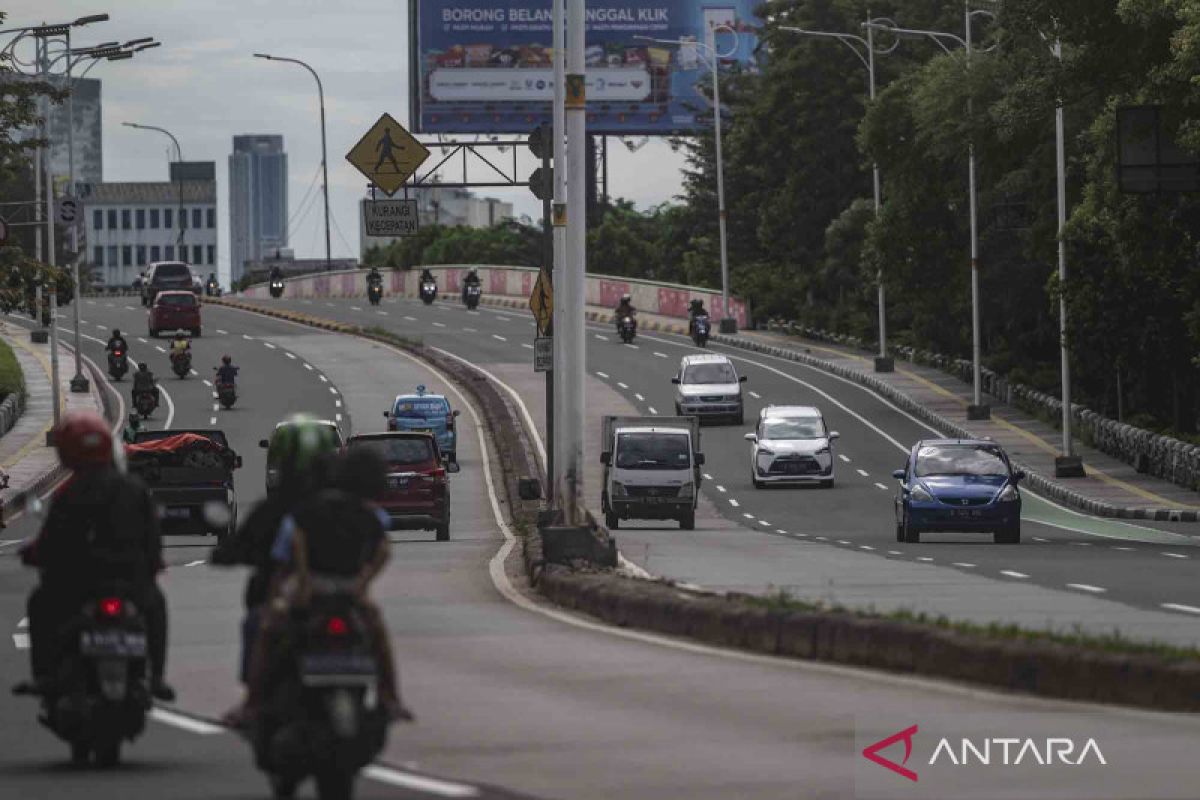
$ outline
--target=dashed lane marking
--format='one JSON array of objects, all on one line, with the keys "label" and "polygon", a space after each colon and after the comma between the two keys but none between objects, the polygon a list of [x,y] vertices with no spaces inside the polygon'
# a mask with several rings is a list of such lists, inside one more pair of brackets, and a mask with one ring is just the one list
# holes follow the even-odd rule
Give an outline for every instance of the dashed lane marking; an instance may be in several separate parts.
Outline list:
[{"label": "dashed lane marking", "polygon": [[1102,593],[1107,592],[1105,588],[1092,585],[1075,583],[1068,583],[1065,585],[1069,588],[1090,593]]},{"label": "dashed lane marking", "polygon": [[440,322],[434,321],[432,324],[437,327],[439,327],[443,328],[447,327],[446,324]]},{"label": "dashed lane marking", "polygon": [[190,369],[188,373],[194,377],[198,377],[198,372],[194,369]]},{"label": "dashed lane marking", "polygon": [[765,527],[769,527],[773,524],[768,521],[764,520],[760,518],[758,521],[760,525],[767,526]]},{"label": "dashed lane marking", "polygon": [[1111,549],[1118,551],[1127,552],[1134,552],[1136,548],[1121,546],[1111,546]]},{"label": "dashed lane marking", "polygon": [[342,414],[336,412],[335,417],[335,421],[340,422],[342,421]]},{"label": "dashed lane marking", "polygon": [[290,352],[285,352],[285,354],[289,359],[293,359],[293,360],[297,358],[296,355]]},{"label": "dashed lane marking", "polygon": [[195,560],[188,563],[183,566],[187,567],[193,567],[202,565],[208,562],[203,559],[198,559],[200,560]]},{"label": "dashed lane marking", "polygon": [[210,425],[216,425],[217,423],[217,418],[218,417],[214,416],[210,418]]},{"label": "dashed lane marking", "polygon": [[744,512],[743,515],[745,518],[753,520],[755,517],[754,515],[746,512]]},{"label": "dashed lane marking", "polygon": [[263,345],[269,349],[273,350],[277,349],[275,345],[269,342],[263,342]]},{"label": "dashed lane marking", "polygon": [[165,349],[161,346],[156,345],[155,348],[157,350],[161,353],[166,353]]},{"label": "dashed lane marking", "polygon": [[155,707],[149,712],[149,716],[156,721],[200,735],[212,735],[224,733],[225,729],[216,725],[162,709]]},{"label": "dashed lane marking", "polygon": [[594,336],[597,340],[604,341],[609,341],[608,337],[600,334],[594,334]]},{"label": "dashed lane marking", "polygon": [[453,798],[479,797],[480,791],[475,787],[402,771],[377,765],[368,765],[362,771],[363,775],[375,781],[419,792]]},{"label": "dashed lane marking", "polygon": [[331,386],[329,387],[328,387],[331,394],[337,395],[338,391],[335,387]]},{"label": "dashed lane marking", "polygon": [[813,537],[818,541],[828,541],[827,537],[819,536],[815,536],[817,537]]},{"label": "dashed lane marking", "polygon": [[857,473],[864,478],[869,477],[869,473],[864,470],[860,469],[856,469]]},{"label": "dashed lane marking", "polygon": [[1049,540],[1044,538],[1038,537],[1032,537],[1033,541],[1035,541],[1041,543],[1049,543]]},{"label": "dashed lane marking", "polygon": [[340,399],[336,399],[335,402],[335,407],[340,408],[342,407],[342,402]]},{"label": "dashed lane marking", "polygon": [[304,363],[304,367],[308,370],[312,371],[313,369],[312,365],[308,363]]},{"label": "dashed lane marking", "polygon": [[243,334],[242,337],[244,340],[251,341],[255,338],[247,334]]},{"label": "dashed lane marking", "polygon": [[628,343],[624,345],[624,346],[631,349],[640,349],[640,346],[633,344],[628,344]]},{"label": "dashed lane marking", "polygon": [[1186,613],[1200,615],[1200,608],[1188,605],[1172,603],[1163,603],[1160,607],[1170,610]]},{"label": "dashed lane marking", "polygon": [[12,637],[14,645],[17,649],[29,649],[29,634],[25,633],[14,633]]},{"label": "dashed lane marking", "polygon": [[965,562],[955,562],[951,565],[962,568],[975,568],[977,565],[973,563]]},{"label": "dashed lane marking", "polygon": [[229,333],[225,330],[221,329],[216,329],[216,330],[218,334],[226,335]]},{"label": "dashed lane marking", "polygon": [[319,379],[324,383],[328,383],[328,379],[326,376],[322,375],[318,375]]},{"label": "dashed lane marking", "polygon": [[607,380],[610,376],[604,372],[598,371],[594,373],[599,377]]},{"label": "dashed lane marking", "polygon": [[350,306],[350,309],[356,311],[362,311],[361,307],[355,306]]},{"label": "dashed lane marking", "polygon": [[706,480],[713,480],[711,474],[705,473],[703,473],[703,478]]},{"label": "dashed lane marking", "polygon": [[503,336],[496,334],[492,334],[492,338],[493,338],[499,341],[507,341],[507,338]]},{"label": "dashed lane marking", "polygon": [[526,343],[522,343],[522,347],[528,349],[532,350],[535,349],[533,345]]},{"label": "dashed lane marking", "polygon": [[735,508],[740,507],[740,503],[735,499],[730,497],[729,501],[730,505]]},{"label": "dashed lane marking", "polygon": [[635,393],[635,398],[640,402],[644,402],[645,399],[644,396],[639,393]]},{"label": "dashed lane marking", "polygon": [[845,455],[843,454],[838,454],[839,459],[840,459],[845,463],[850,463],[851,459]]},{"label": "dashed lane marking", "polygon": [[922,556],[924,557],[916,557],[916,561],[927,562],[932,562],[935,560],[931,557]]},{"label": "dashed lane marking", "polygon": [[657,415],[658,411],[653,407],[648,407],[649,412],[653,415]]},{"label": "dashed lane marking", "polygon": [[1165,552],[1161,554],[1167,557],[1179,559],[1188,559],[1189,556],[1182,554],[1175,553],[1169,552]]},{"label": "dashed lane marking", "polygon": [[622,382],[617,382],[618,387],[622,388],[623,389],[629,389],[628,385]]},{"label": "dashed lane marking", "polygon": [[860,549],[868,551],[873,551],[875,548],[871,546],[867,545],[859,545],[859,549]]},{"label": "dashed lane marking", "polygon": [[469,327],[464,327],[463,330],[464,332],[473,333],[478,333],[477,329]]},{"label": "dashed lane marking", "polygon": [[755,398],[756,399],[761,399],[761,395],[754,391],[750,391],[749,393],[751,397]]},{"label": "dashed lane marking", "polygon": [[211,387],[212,383],[206,379],[202,379],[202,383],[206,386]]},{"label": "dashed lane marking", "polygon": [[662,358],[668,358],[667,354],[660,352],[655,351],[654,356]]},{"label": "dashed lane marking", "polygon": [[715,486],[718,492],[722,493],[726,493],[727,491],[725,487],[720,485]]},{"label": "dashed lane marking", "polygon": [[853,544],[849,541],[845,540],[837,540],[837,543],[843,545],[849,545]]},{"label": "dashed lane marking", "polygon": [[1009,570],[1001,570],[999,574],[1009,577],[1017,579],[1025,579],[1029,578],[1029,575],[1020,572]]},{"label": "dashed lane marking", "polygon": [[413,322],[417,321],[417,318],[412,316],[406,315],[403,318],[407,321],[413,321]]},{"label": "dashed lane marking", "polygon": [[875,486],[880,489],[885,491],[889,488],[886,485],[879,482],[875,482]]}]

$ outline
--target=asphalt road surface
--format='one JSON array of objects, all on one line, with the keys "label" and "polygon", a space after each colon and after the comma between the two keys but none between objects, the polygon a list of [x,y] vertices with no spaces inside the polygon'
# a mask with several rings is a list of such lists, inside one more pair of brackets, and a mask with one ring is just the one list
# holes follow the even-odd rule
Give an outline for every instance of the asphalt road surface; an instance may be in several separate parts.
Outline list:
[{"label": "asphalt road surface", "polygon": [[[375,589],[392,632],[405,694],[419,721],[394,729],[380,765],[359,783],[363,797],[761,798],[956,797],[1008,797],[1189,797],[1195,794],[1193,750],[1200,741],[1200,720],[1184,715],[1155,714],[1034,700],[908,677],[739,654],[607,627],[547,607],[524,591],[491,491],[485,453],[472,409],[450,391],[460,409],[460,473],[452,478],[452,541],[438,544],[425,532],[394,533],[394,558]],[[194,721],[213,718],[239,697],[234,675],[243,573],[205,565],[210,540],[180,536],[168,542],[171,567],[164,581],[172,613],[171,673],[180,701],[127,750],[128,765],[105,775],[67,768],[65,747],[36,725],[34,703],[0,696],[0,786],[14,797],[253,797],[267,794],[244,746],[233,736]],[[441,377],[390,348],[211,305],[204,308],[205,336],[194,343],[197,377],[162,379],[175,405],[174,427],[222,427],[246,462],[236,481],[243,508],[262,495],[264,464],[256,444],[284,414],[297,409],[342,416],[346,432],[379,430],[391,397],[420,383],[442,389]],[[927,726],[990,726],[1034,737],[1092,730],[1115,767],[982,780],[969,769],[908,795],[909,786],[873,783],[895,777],[858,755],[864,744],[919,721]],[[827,536],[835,526],[858,543],[887,544],[887,494],[842,469],[839,488],[822,494],[748,491],[740,430],[705,429],[707,451],[728,447],[729,458],[710,456],[712,500],[733,521],[727,497],[741,497],[755,518],[738,520],[737,534],[751,552],[767,541],[801,552],[849,547],[832,543],[802,543],[773,529]],[[417,332],[483,364],[527,363],[532,330],[526,317],[388,302],[379,313],[350,302],[302,308]],[[636,350],[593,339],[591,366],[633,401],[670,409],[669,392],[656,384],[671,373],[682,345],[643,339]],[[1099,538],[1046,527],[1049,544],[1005,549],[1012,559],[1040,552],[1039,565],[1071,558],[1082,573],[1089,558],[1156,564],[1155,582],[1196,562],[1155,555],[1162,546],[1134,543],[1134,551],[1106,551]],[[0,626],[11,632],[13,647],[0,647],[0,664],[13,681],[25,676],[25,652],[20,648],[24,597],[34,578],[20,568],[8,543],[30,533],[35,520],[21,518],[6,531],[0,551]],[[853,467],[881,474],[899,458],[855,428],[854,415],[825,405]],[[113,325],[138,333],[145,324],[141,307],[118,299],[84,301],[85,330],[102,340]],[[238,405],[213,413],[211,389],[200,382],[225,351],[242,367]],[[915,425],[904,419],[877,418],[869,397],[840,386],[838,399],[876,425]],[[166,367],[165,342],[132,340],[132,357]],[[768,398],[772,379],[791,392],[791,380],[751,366],[749,388]],[[938,543],[930,551],[967,550],[983,571],[989,546]],[[740,560],[731,541],[698,560],[716,571],[723,551],[728,566]],[[98,362],[102,345],[89,341],[84,351]],[[863,551],[885,565],[902,559]],[[1048,580],[1029,565],[1030,583]],[[760,518],[772,519],[772,534],[761,531]],[[1070,540],[1090,542],[1077,553]]]}]

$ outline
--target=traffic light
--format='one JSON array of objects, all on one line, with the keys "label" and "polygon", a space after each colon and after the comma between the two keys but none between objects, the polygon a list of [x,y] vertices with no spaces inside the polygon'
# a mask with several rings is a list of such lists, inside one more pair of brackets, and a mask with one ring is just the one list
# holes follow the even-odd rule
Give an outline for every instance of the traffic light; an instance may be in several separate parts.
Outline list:
[{"label": "traffic light", "polygon": [[549,167],[539,167],[532,172],[529,178],[529,187],[534,196],[541,200],[550,200],[553,195],[553,168]]},{"label": "traffic light", "polygon": [[551,130],[550,126],[543,124],[535,128],[529,136],[527,142],[530,149],[534,156],[543,161],[553,158],[553,146]]}]

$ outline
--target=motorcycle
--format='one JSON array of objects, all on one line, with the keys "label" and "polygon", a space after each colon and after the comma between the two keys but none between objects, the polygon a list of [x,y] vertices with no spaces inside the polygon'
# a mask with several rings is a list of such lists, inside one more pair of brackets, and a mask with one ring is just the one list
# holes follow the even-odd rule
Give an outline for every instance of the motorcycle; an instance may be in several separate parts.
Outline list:
[{"label": "motorcycle", "polygon": [[215,280],[211,280],[206,283],[205,290],[207,295],[210,296],[221,297],[222,291],[220,285]]},{"label": "motorcycle", "polygon": [[368,284],[367,291],[368,302],[372,305],[379,305],[382,297],[383,291],[382,283],[377,281]]},{"label": "motorcycle", "polygon": [[277,299],[281,297],[284,291],[284,284],[282,280],[277,279],[270,281],[269,290],[271,297]]},{"label": "motorcycle", "polygon": [[184,350],[171,353],[170,358],[173,371],[181,379],[186,377],[191,370],[192,356],[190,351]]},{"label": "motorcycle", "polygon": [[134,394],[134,406],[137,412],[146,420],[157,407],[159,402],[155,391],[141,391]]},{"label": "motorcycle", "polygon": [[475,310],[479,306],[481,295],[481,287],[476,284],[470,284],[465,287],[464,300],[466,306],[468,310]]},{"label": "motorcycle", "polygon": [[281,672],[249,734],[258,766],[267,773],[276,797],[291,797],[303,781],[312,776],[321,800],[350,800],[358,772],[376,757],[386,742],[388,716],[376,699],[377,667],[366,628],[351,594],[317,592],[306,614],[292,619],[288,647],[275,650]]},{"label": "motorcycle", "polygon": [[215,386],[219,402],[225,410],[231,408],[237,400],[236,385],[233,381],[216,381]]},{"label": "motorcycle", "polygon": [[700,347],[705,347],[709,338],[710,332],[710,325],[708,315],[699,315],[694,318],[692,328],[692,337],[695,344]]},{"label": "motorcycle", "polygon": [[42,714],[38,720],[70,745],[72,762],[85,765],[93,755],[98,766],[111,768],[119,762],[123,741],[132,741],[142,732],[151,703],[147,663],[148,648],[145,619],[124,586],[113,584],[102,588],[84,603],[78,615],[60,632],[61,652],[51,689],[41,691]]},{"label": "motorcycle", "polygon": [[636,335],[636,322],[632,316],[625,315],[621,318],[618,327],[618,332],[623,343],[628,344],[632,342]]},{"label": "motorcycle", "polygon": [[127,356],[124,350],[117,349],[109,352],[108,359],[108,370],[113,379],[118,381],[122,379],[128,370],[128,361]]},{"label": "motorcycle", "polygon": [[426,305],[430,305],[436,300],[437,294],[437,286],[435,282],[429,281],[421,282],[419,293],[420,298]]}]

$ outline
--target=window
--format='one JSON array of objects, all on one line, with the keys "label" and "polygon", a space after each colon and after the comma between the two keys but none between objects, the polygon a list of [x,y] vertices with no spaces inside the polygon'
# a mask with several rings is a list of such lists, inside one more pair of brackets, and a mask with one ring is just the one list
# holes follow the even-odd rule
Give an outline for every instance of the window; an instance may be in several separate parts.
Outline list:
[{"label": "window", "polygon": [[110,229],[116,229],[118,225],[117,220],[117,210],[113,209],[109,209],[107,212],[107,227]]},{"label": "window", "polygon": [[212,229],[216,227],[215,222],[215,208],[207,208],[206,211],[206,228]]},{"label": "window", "polygon": [[173,209],[167,208],[163,210],[163,217],[164,221],[163,226],[166,229],[170,229],[174,228],[173,215]]},{"label": "window", "polygon": [[178,209],[178,223],[180,228],[183,229],[187,228],[187,214],[186,209],[182,207]]},{"label": "window", "polygon": [[202,263],[203,249],[202,245],[192,245],[192,258],[191,263],[196,264]]},{"label": "window", "polygon": [[173,261],[175,258],[175,249],[174,245],[166,245],[164,249],[164,260],[169,261]]},{"label": "window", "polygon": [[121,209],[121,229],[127,230],[131,228],[131,211],[128,209]]},{"label": "window", "polygon": [[121,249],[122,257],[122,264],[129,267],[132,263],[132,246],[128,245],[124,245]]},{"label": "window", "polygon": [[144,209],[137,209],[135,213],[136,228],[140,230],[146,228],[146,214]]},{"label": "window", "polygon": [[207,264],[211,265],[215,265],[215,260],[216,250],[215,245],[207,245]]},{"label": "window", "polygon": [[137,245],[136,250],[136,263],[141,266],[146,264],[146,247],[143,245]]},{"label": "window", "polygon": [[731,364],[720,362],[709,362],[690,365],[684,371],[682,383],[687,384],[731,384],[739,382],[737,376]]},{"label": "window", "polygon": [[97,209],[93,211],[93,228],[97,230],[103,229],[103,211]]},{"label": "window", "polygon": [[107,247],[107,257],[106,262],[109,267],[116,267],[119,263],[118,255],[119,255],[118,247],[115,245],[111,245]]},{"label": "window", "polygon": [[156,305],[193,308],[197,305],[196,297],[188,291],[188,293],[178,292],[166,292],[159,295],[156,301]]},{"label": "window", "polygon": [[152,245],[150,248],[150,262],[157,262],[161,260],[161,250],[160,246],[156,245]]},{"label": "window", "polygon": [[149,227],[152,229],[156,229],[160,227],[160,212],[158,208],[154,208],[149,210]]},{"label": "window", "polygon": [[202,209],[198,208],[192,208],[192,222],[191,227],[194,229],[198,229],[202,227]]},{"label": "window", "polygon": [[975,445],[929,445],[921,448],[917,453],[916,476],[920,477],[937,476],[1007,476],[1009,472],[1008,465],[998,450],[994,447]]},{"label": "window", "polygon": [[350,448],[356,450],[364,450],[374,453],[389,465],[402,466],[424,464],[434,460],[433,439],[427,436],[418,437],[395,437],[356,439],[351,441]]},{"label": "window", "polygon": [[155,268],[154,277],[155,280],[168,279],[191,279],[192,275],[186,264],[177,263],[164,263],[160,264]]},{"label": "window", "polygon": [[101,246],[95,246],[93,254],[93,262],[95,266],[103,266],[104,262],[104,248]]}]

